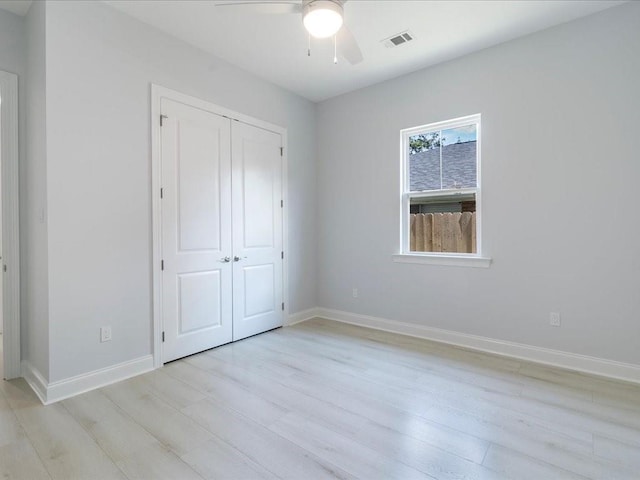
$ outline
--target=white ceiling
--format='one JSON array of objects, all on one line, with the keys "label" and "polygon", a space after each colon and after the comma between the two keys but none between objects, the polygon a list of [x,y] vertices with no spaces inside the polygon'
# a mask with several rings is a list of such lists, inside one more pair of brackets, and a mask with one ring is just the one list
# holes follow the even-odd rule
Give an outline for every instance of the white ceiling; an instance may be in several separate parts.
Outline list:
[{"label": "white ceiling", "polygon": [[[212,0],[105,0],[110,6],[141,20],[256,75],[314,101],[322,100],[451,59],[620,4],[625,1],[533,0],[499,1],[349,0],[345,5],[345,23],[357,38],[364,56],[364,62],[354,66],[343,60],[334,66],[332,40],[312,40],[312,57],[307,57],[307,37],[299,14],[270,15],[253,13],[246,7],[216,7]],[[415,37],[414,41],[394,48],[386,48],[380,40],[409,29]],[[29,1],[0,2],[0,8],[12,7],[17,14]]]}]

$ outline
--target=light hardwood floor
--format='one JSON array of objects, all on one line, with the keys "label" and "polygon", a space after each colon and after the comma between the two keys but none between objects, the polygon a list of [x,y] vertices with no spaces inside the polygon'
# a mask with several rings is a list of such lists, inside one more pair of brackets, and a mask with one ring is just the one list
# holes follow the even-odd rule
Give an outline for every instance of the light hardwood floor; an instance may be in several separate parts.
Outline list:
[{"label": "light hardwood floor", "polygon": [[317,319],[292,327],[280,329],[174,362],[159,370],[45,407],[40,404],[23,380],[3,382],[0,391],[0,478],[28,479],[168,478],[173,479],[314,479],[318,478],[407,479],[640,479],[640,387],[465,350],[407,337]]}]

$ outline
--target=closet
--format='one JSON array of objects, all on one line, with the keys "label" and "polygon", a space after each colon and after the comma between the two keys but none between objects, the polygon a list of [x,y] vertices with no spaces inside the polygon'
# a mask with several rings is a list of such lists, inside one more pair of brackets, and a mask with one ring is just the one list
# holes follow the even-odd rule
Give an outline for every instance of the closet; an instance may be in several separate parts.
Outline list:
[{"label": "closet", "polygon": [[281,326],[283,322],[283,219],[282,186],[283,167],[281,134],[167,98],[161,98],[160,139],[161,295],[162,357],[163,363]]}]

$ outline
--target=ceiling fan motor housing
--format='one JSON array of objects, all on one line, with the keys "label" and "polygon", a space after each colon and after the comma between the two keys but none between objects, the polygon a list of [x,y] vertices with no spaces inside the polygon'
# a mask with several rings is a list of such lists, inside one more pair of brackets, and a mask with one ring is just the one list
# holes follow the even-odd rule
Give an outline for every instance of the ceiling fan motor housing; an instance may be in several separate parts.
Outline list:
[{"label": "ceiling fan motor housing", "polygon": [[341,28],[343,21],[343,7],[344,1],[340,0],[304,0],[302,8],[303,23],[311,35],[317,38],[325,38],[334,35]]}]

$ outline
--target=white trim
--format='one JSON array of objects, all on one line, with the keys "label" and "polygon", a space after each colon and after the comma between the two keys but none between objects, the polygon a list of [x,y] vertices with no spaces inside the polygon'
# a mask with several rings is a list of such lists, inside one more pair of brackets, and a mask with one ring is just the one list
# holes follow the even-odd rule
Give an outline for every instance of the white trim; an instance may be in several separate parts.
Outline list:
[{"label": "white trim", "polygon": [[284,326],[290,326],[309,320],[318,316],[319,308],[311,308],[301,311],[297,312],[288,316],[288,319]]},{"label": "white trim", "polygon": [[289,207],[288,184],[288,129],[280,127],[281,141],[283,150],[282,158],[281,183],[283,207],[282,210],[282,248],[284,253],[284,257],[282,263],[283,272],[282,281],[282,292],[284,305],[283,318],[283,326],[288,325],[290,308],[289,285],[289,259],[290,253],[288,235]]},{"label": "white trim", "polygon": [[406,192],[410,199],[435,198],[444,198],[453,200],[455,197],[464,196],[468,197],[477,193],[477,188],[461,188],[459,189],[450,189],[434,190],[419,192]]},{"label": "white trim", "polygon": [[487,257],[481,257],[461,254],[457,255],[437,254],[423,254],[415,253],[413,254],[398,254],[392,255],[393,261],[397,263],[426,264],[463,267],[472,267],[487,268],[490,266],[492,259]]},{"label": "white trim", "polygon": [[284,257],[283,262],[283,299],[285,306],[283,313],[283,324],[287,324],[289,303],[288,271],[288,158],[287,129],[283,127],[236,112],[204,100],[164,87],[151,83],[151,153],[152,163],[151,167],[152,197],[152,243],[153,327],[153,366],[159,369],[162,365],[162,349],[161,334],[162,329],[161,314],[162,297],[160,264],[162,255],[161,232],[161,206],[160,199],[161,177],[160,146],[160,129],[159,120],[161,112],[161,99],[166,98],[197,108],[279,134],[281,138],[283,150],[282,162],[282,199],[284,203],[282,225]]},{"label": "white trim", "polygon": [[443,121],[431,123],[414,127],[402,129],[402,131],[407,137],[426,132],[434,131],[445,130],[457,127],[466,126],[472,123],[480,123],[481,114],[473,114],[465,116]]},{"label": "white trim", "polygon": [[0,71],[0,92],[2,96],[0,135],[2,139],[1,165],[2,197],[2,265],[6,265],[7,270],[3,275],[3,310],[4,330],[3,334],[4,370],[5,379],[15,378],[21,376],[20,351],[20,300],[19,223],[19,181],[18,177],[19,165],[18,136],[18,77],[14,74]]},{"label": "white trim", "polygon": [[161,142],[159,120],[161,113],[161,87],[151,84],[151,148],[152,162],[151,169],[152,217],[152,285],[153,293],[152,330],[153,352],[152,350],[154,368],[160,368],[162,364],[162,353],[161,349],[162,341],[162,323],[161,319],[162,305],[162,291],[161,272],[159,268],[162,253],[161,206],[160,198],[161,180],[160,143]]},{"label": "white trim", "polygon": [[343,311],[319,308],[316,316],[331,320],[425,339],[494,354],[571,370],[640,384],[640,365],[626,363],[600,358],[495,339],[425,326],[352,313]]},{"label": "white trim", "polygon": [[159,103],[161,98],[165,98],[188,105],[222,116],[249,124],[253,126],[277,133],[282,135],[286,135],[286,128],[280,126],[275,124],[242,114],[202,99],[195,97],[155,84],[151,84],[152,104],[152,110],[154,106],[159,117],[152,118],[152,127],[154,127],[159,134],[159,123],[160,107]]},{"label": "white trim", "polygon": [[145,373],[154,369],[152,356],[148,355],[136,359],[55,382],[47,383],[43,376],[28,362],[23,362],[22,375],[43,403],[47,405],[67,398]]}]

